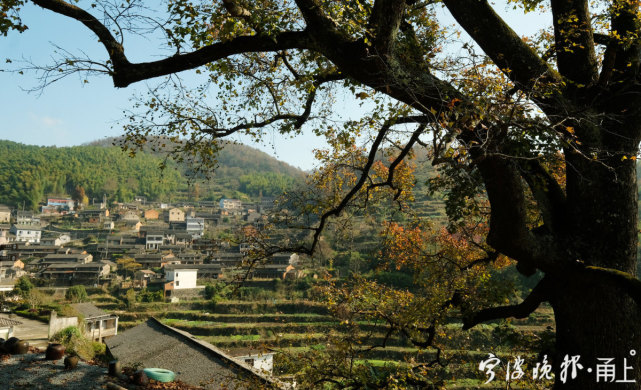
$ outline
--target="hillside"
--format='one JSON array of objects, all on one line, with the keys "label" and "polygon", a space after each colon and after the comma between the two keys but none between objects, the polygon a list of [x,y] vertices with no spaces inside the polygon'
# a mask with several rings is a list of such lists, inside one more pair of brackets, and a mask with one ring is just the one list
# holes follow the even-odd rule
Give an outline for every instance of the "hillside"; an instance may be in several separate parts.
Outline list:
[{"label": "hillside", "polygon": [[304,173],[256,149],[242,145],[230,144],[220,154],[219,167],[209,180],[195,180],[191,182],[187,179],[188,166],[168,161],[166,170],[159,169],[164,160],[163,156],[146,152],[138,153],[133,159],[112,144],[113,140],[105,140],[87,145],[61,148],[35,146],[0,140],[0,203],[15,207],[24,205],[25,209],[37,209],[39,203],[49,194],[70,195],[83,191],[89,199],[101,199],[105,194],[110,200],[129,201],[136,195],[144,195],[150,200],[159,200],[199,199],[216,200],[223,196],[230,197],[250,198],[262,194],[268,196],[276,194],[304,177]]}]

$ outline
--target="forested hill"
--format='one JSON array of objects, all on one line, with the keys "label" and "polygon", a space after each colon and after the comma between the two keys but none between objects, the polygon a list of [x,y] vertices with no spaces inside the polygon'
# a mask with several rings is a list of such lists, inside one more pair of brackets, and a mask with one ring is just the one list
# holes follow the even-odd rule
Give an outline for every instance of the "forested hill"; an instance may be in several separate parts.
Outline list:
[{"label": "forested hill", "polygon": [[207,199],[216,200],[223,196],[248,198],[262,194],[266,196],[273,195],[305,176],[303,172],[253,148],[231,144],[222,151],[219,160],[220,165],[211,180],[189,183],[185,175],[187,167],[170,162],[165,170],[161,171],[159,167],[163,160],[161,156],[140,152],[135,158],[131,158],[109,142],[99,144],[61,148],[32,146],[0,140],[0,203],[15,207],[24,205],[25,209],[37,209],[39,203],[51,194],[76,196],[83,191],[88,199],[101,200],[104,193],[110,200],[131,201],[135,195],[142,195],[151,200]]},{"label": "forested hill", "polygon": [[[271,156],[255,148],[240,144],[230,142],[225,144],[223,149],[219,152],[218,159],[219,165],[214,174],[220,176],[238,176],[250,172],[271,173],[282,174],[288,176],[301,178],[305,175],[303,171]],[[115,145],[120,145],[123,140],[119,137],[111,137],[95,141],[86,145],[91,146],[113,147]],[[147,150],[146,151],[158,157],[164,157],[166,153]],[[181,170],[185,171],[190,168],[186,166],[181,166]],[[171,144],[171,141],[166,140],[161,143]]]}]

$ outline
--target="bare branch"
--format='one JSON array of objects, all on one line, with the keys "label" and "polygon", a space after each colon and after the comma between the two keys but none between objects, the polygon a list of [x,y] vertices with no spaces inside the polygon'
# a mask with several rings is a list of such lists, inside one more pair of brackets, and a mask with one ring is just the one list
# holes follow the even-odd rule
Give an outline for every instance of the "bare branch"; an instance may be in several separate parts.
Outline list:
[{"label": "bare branch", "polygon": [[100,42],[104,45],[113,64],[114,68],[119,67],[125,67],[130,64],[125,55],[122,45],[116,40],[108,29],[103,24],[90,14],[84,10],[76,6],[61,0],[33,0],[34,4],[62,15],[67,16],[81,22],[99,37]]},{"label": "bare branch", "polygon": [[311,48],[313,44],[310,36],[307,32],[299,31],[290,31],[267,36],[259,35],[238,37],[225,42],[216,43],[188,53],[176,55],[157,61],[133,64],[129,62],[125,55],[123,48],[104,25],[89,13],[76,6],[60,0],[33,0],[37,5],[81,22],[97,35],[107,51],[113,66],[112,78],[116,87],[126,87],[131,84],[140,81],[196,68],[211,62],[237,54],[252,52],[261,52],[278,51],[296,48]]}]

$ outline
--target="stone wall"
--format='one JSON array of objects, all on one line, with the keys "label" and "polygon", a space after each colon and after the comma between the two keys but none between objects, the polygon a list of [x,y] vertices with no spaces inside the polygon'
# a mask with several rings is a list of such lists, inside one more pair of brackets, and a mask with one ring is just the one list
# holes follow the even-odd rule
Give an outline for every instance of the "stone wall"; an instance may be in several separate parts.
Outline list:
[{"label": "stone wall", "polygon": [[171,290],[171,297],[176,297],[180,299],[201,298],[204,296],[204,286],[198,286],[197,288],[183,289],[175,289]]},{"label": "stone wall", "polygon": [[78,326],[78,317],[58,317],[56,312],[52,310],[49,325],[49,339],[58,332],[70,326]]}]

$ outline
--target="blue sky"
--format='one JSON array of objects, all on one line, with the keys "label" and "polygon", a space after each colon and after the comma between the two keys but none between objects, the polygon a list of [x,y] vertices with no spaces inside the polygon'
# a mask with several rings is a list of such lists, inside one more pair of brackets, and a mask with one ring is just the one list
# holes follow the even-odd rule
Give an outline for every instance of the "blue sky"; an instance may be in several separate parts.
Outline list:
[{"label": "blue sky", "polygon": [[[41,92],[29,93],[25,90],[37,85],[33,74],[18,75],[14,73],[0,72],[0,111],[2,118],[0,125],[0,138],[28,144],[65,146],[78,145],[102,138],[123,134],[117,123],[122,116],[123,110],[129,108],[129,99],[133,93],[147,91],[144,82],[123,89],[115,89],[108,77],[92,77],[86,85],[78,77],[72,76],[49,86]],[[22,34],[13,33],[6,37],[0,37],[0,69],[5,68],[5,58],[17,59],[25,58],[37,63],[46,63],[54,51],[52,42],[73,52],[81,50],[93,57],[105,58],[104,50],[94,37],[79,23],[40,9],[36,6],[26,5],[23,11],[23,20],[30,28]],[[319,147],[319,141],[311,135],[304,135],[295,139],[283,139],[275,135],[266,145],[254,145],[274,156],[293,165],[306,169],[313,168],[312,149]],[[528,34],[542,27],[541,23],[546,22],[545,17],[535,14],[524,16],[517,13],[507,13],[508,20],[519,33]],[[125,46],[132,62],[153,58],[145,50],[153,46],[140,38],[130,46]],[[355,107],[343,106],[339,103],[339,110],[351,111]],[[506,13],[505,5],[496,7],[498,12]],[[250,141],[240,138],[241,143]]]}]

